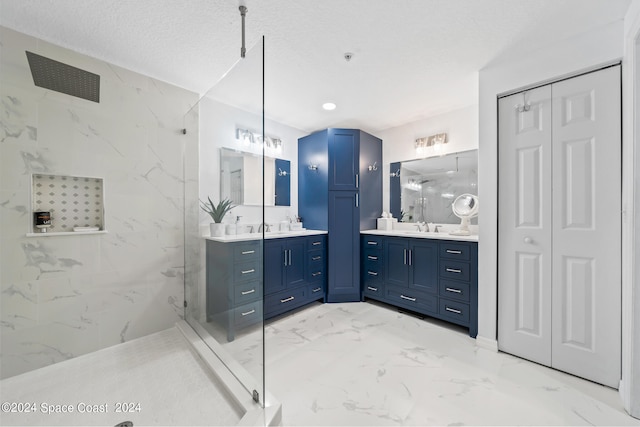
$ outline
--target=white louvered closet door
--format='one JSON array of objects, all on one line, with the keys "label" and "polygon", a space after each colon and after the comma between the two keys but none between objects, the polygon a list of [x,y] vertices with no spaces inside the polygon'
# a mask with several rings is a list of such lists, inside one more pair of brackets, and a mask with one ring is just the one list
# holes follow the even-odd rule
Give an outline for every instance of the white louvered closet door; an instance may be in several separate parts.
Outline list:
[{"label": "white louvered closet door", "polygon": [[[621,132],[620,68],[616,66],[552,84],[526,93],[531,97],[531,109],[519,114],[513,106],[522,100],[522,94],[500,99],[499,241],[499,347],[504,351],[616,388],[620,377],[621,333]],[[539,137],[539,151],[522,146],[527,127],[521,123],[532,123]],[[550,111],[536,117],[535,94],[542,90],[548,91],[550,103],[540,102],[541,111],[550,106]]]}]

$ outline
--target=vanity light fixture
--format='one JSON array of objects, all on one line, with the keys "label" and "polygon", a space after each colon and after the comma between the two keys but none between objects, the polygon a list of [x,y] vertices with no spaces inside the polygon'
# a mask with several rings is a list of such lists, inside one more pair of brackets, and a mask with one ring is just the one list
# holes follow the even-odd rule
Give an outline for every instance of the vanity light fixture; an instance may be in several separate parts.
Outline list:
[{"label": "vanity light fixture", "polygon": [[260,134],[251,132],[251,131],[239,128],[236,128],[236,140],[247,145],[255,144],[259,145],[263,145],[266,149],[272,149],[277,151],[281,151],[283,143],[281,139],[268,136],[264,137]]},{"label": "vanity light fixture", "polygon": [[336,104],[331,102],[327,102],[322,105],[322,108],[327,111],[331,111],[335,109],[336,108]]},{"label": "vanity light fixture", "polygon": [[415,149],[418,154],[422,154],[426,153],[427,148],[431,147],[435,152],[441,152],[442,146],[448,142],[447,133],[442,133],[420,138],[415,139]]}]

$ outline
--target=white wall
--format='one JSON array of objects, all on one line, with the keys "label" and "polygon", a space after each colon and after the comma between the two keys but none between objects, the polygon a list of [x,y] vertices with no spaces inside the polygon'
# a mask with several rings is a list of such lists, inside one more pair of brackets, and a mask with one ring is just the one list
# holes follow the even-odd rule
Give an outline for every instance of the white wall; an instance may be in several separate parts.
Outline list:
[{"label": "white wall", "polygon": [[625,18],[624,31],[623,94],[623,182],[636,183],[632,186],[625,186],[623,194],[623,225],[628,232],[623,232],[623,337],[631,337],[631,339],[623,339],[621,396],[626,410],[636,418],[640,418],[640,285],[639,270],[637,266],[637,252],[640,239],[640,190],[638,172],[640,165],[640,149],[638,132],[640,125],[640,2],[636,1],[631,3]]},{"label": "white wall", "polygon": [[[396,162],[474,149],[478,149],[478,106],[474,105],[417,121],[401,126],[377,132],[375,135],[383,140],[383,211],[389,212],[389,182],[390,164]],[[433,135],[439,133],[447,133],[449,141],[440,153],[431,152],[421,155],[417,154],[414,145],[417,138]]]},{"label": "white wall", "polygon": [[[197,95],[171,85],[59,47],[0,26],[0,203],[0,231],[1,375],[8,377],[168,328],[182,317],[184,252],[183,205],[184,201],[183,152],[195,159],[198,151],[185,148],[179,134],[185,112],[197,101]],[[36,237],[25,237],[31,229],[31,177],[32,173],[103,178],[107,234]],[[100,104],[34,86],[24,49],[101,75]]]},{"label": "white wall", "polygon": [[502,93],[586,69],[601,64],[621,59],[623,55],[623,22],[619,21],[586,34],[565,40],[561,40],[544,49],[531,52],[523,52],[498,64],[494,64],[480,71],[479,84],[479,198],[482,202],[482,210],[479,221],[479,343],[496,346],[497,332],[497,179],[498,162],[497,147],[497,96]]}]

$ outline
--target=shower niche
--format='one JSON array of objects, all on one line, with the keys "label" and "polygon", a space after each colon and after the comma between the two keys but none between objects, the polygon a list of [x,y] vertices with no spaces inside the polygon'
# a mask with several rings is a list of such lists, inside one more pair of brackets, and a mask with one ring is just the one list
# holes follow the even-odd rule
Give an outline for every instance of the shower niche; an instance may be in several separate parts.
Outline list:
[{"label": "shower niche", "polygon": [[[31,181],[32,198],[31,221],[29,236],[45,236],[69,234],[105,233],[104,210],[104,183],[102,178],[39,174],[33,174]],[[50,212],[50,227],[36,226],[36,218],[38,212]]]}]

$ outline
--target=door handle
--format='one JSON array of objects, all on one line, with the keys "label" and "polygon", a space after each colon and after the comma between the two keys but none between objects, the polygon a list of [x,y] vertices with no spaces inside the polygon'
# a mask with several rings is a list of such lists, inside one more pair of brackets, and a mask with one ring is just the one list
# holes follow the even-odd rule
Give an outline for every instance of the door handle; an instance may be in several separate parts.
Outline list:
[{"label": "door handle", "polygon": [[356,193],[355,202],[355,207],[358,208],[359,206],[359,197],[358,193]]},{"label": "door handle", "polygon": [[405,249],[403,250],[404,258],[404,265],[407,265],[407,250]]},{"label": "door handle", "polygon": [[287,250],[285,250],[283,251],[284,263],[285,268],[288,265]]},{"label": "door handle", "polygon": [[356,188],[359,188],[359,174],[356,174],[355,176],[356,184]]},{"label": "door handle", "polygon": [[292,265],[292,261],[291,250],[288,250],[288,265],[290,266]]},{"label": "door handle", "polygon": [[408,265],[411,266],[412,264],[412,251],[410,248],[408,256]]},{"label": "door handle", "polygon": [[529,244],[531,244],[533,242],[532,238],[527,236],[527,237],[524,238],[524,243]]}]

